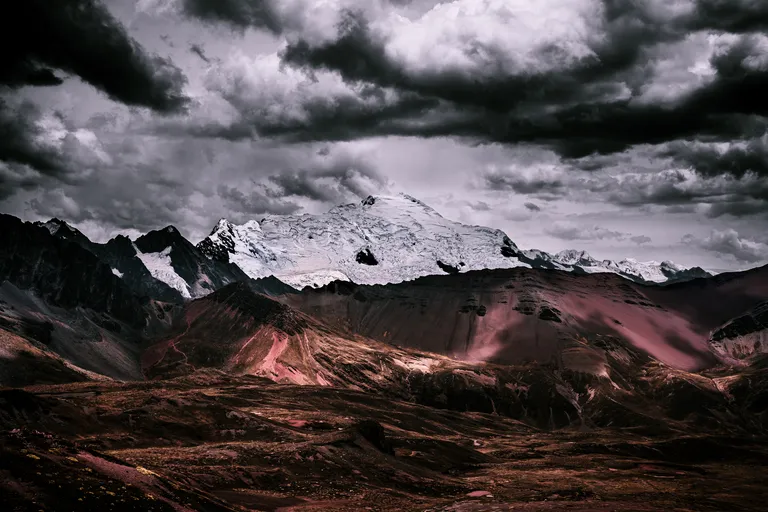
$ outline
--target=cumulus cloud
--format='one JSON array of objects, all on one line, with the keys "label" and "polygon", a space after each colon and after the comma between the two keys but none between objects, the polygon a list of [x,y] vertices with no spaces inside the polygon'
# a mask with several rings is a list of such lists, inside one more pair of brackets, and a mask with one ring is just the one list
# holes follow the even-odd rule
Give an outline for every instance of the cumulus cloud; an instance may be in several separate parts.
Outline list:
[{"label": "cumulus cloud", "polygon": [[[234,143],[218,139],[169,138],[148,135],[125,137],[122,133],[102,129],[100,139],[92,144],[110,160],[95,161],[88,172],[69,182],[56,181],[39,190],[29,187],[25,190],[17,190],[17,198],[6,197],[5,208],[17,211],[21,208],[38,218],[59,217],[77,225],[84,225],[84,231],[90,233],[96,225],[99,232],[144,232],[171,224],[177,226],[194,239],[209,232],[215,219],[225,217],[234,222],[244,222],[268,214],[290,214],[302,211],[324,211],[340,202],[355,201],[368,194],[386,190],[388,183],[364,150],[333,145],[320,155],[316,145],[298,146],[262,145],[255,143]],[[5,178],[6,169],[0,165],[0,179]],[[22,183],[26,176],[18,175],[15,180]],[[81,156],[72,161],[85,162],[85,157]]]},{"label": "cumulus cloud", "polygon": [[568,182],[571,178],[565,175],[563,166],[553,165],[523,166],[511,165],[504,167],[492,165],[483,171],[481,186],[489,190],[498,191],[509,191],[541,198],[561,197],[568,193]]},{"label": "cumulus cloud", "polygon": [[610,230],[596,225],[590,226],[586,226],[572,222],[566,221],[554,223],[551,227],[546,229],[547,234],[559,239],[571,241],[580,240],[624,240],[631,236],[627,233]]},{"label": "cumulus cloud", "polygon": [[330,204],[340,203],[352,199],[364,198],[369,195],[387,190],[387,181],[367,160],[348,154],[339,155],[318,155],[324,158],[313,161],[313,169],[288,170],[268,177],[269,182],[277,187],[277,192],[270,192],[280,197],[301,197]]},{"label": "cumulus cloud", "polygon": [[214,64],[208,71],[205,82],[207,89],[223,100],[231,114],[219,120],[211,120],[204,111],[201,116],[158,124],[157,132],[184,133],[208,137],[221,137],[234,140],[253,138],[257,136],[280,138],[295,142],[319,140],[347,140],[360,138],[361,134],[374,134],[379,131],[386,132],[389,125],[395,131],[419,130],[418,126],[409,129],[410,119],[423,113],[435,105],[435,101],[368,84],[352,84],[345,82],[337,72],[308,72],[283,65],[276,53],[250,57],[236,50],[226,61]]},{"label": "cumulus cloud", "polygon": [[237,56],[213,70],[207,87],[222,97],[240,114],[236,120],[186,128],[199,134],[243,139],[256,135],[294,140],[342,140],[387,135],[431,137],[451,136],[511,144],[528,143],[549,146],[568,158],[620,152],[639,144],[664,144],[678,140],[728,140],[749,137],[766,126],[755,117],[768,114],[768,105],[762,92],[768,84],[768,67],[764,64],[768,38],[758,32],[765,22],[765,9],[760,2],[707,0],[664,1],[546,0],[534,4],[521,0],[456,0],[437,4],[423,12],[404,14],[399,2],[376,1],[362,4],[348,0],[317,1],[305,0],[179,0],[174,4],[187,16],[240,29],[266,30],[282,38],[283,50],[266,58]]},{"label": "cumulus cloud", "polygon": [[677,142],[670,145],[665,152],[666,156],[670,156],[679,164],[689,166],[704,176],[715,176],[723,174],[727,174],[740,178],[750,173],[764,177],[768,177],[768,133],[748,140],[722,143],[718,144],[706,144],[698,142]]},{"label": "cumulus cloud", "polygon": [[[353,9],[343,2],[324,4],[335,7],[339,17],[333,37],[309,37],[301,23],[294,24],[282,54],[283,62],[310,70],[336,71],[350,83],[363,83],[437,99],[454,106],[453,134],[511,143],[525,141],[551,145],[566,156],[583,156],[594,151],[613,152],[641,142],[657,143],[701,134],[729,137],[742,132],[738,116],[746,112],[765,111],[765,102],[748,100],[766,85],[765,69],[759,64],[764,37],[753,34],[710,38],[690,31],[721,28],[709,14],[714,4],[702,2],[699,9],[692,2],[620,2],[547,0],[535,4],[494,0],[460,0],[439,4],[413,21],[390,11]],[[433,136],[437,126],[422,122],[420,131],[408,133]],[[389,125],[378,130],[397,134],[398,125]]]},{"label": "cumulus cloud", "polygon": [[[560,200],[611,204],[621,207],[643,208],[650,206],[660,206],[670,213],[693,212],[698,211],[713,218],[729,215],[739,217],[768,214],[768,179],[752,171],[741,173],[708,173],[692,168],[675,167],[681,158],[679,148],[664,150],[668,154],[675,154],[674,158],[660,159],[654,164],[664,170],[644,169],[633,163],[633,159],[620,158],[610,163],[603,158],[599,158],[594,170],[584,171],[583,168],[592,169],[591,158],[576,162],[564,160],[551,165],[522,167],[516,165],[488,167],[481,175],[480,187],[490,191],[508,191],[545,201]],[[705,162],[712,162],[710,153],[698,152],[694,156]],[[695,157],[687,154],[686,159],[691,160]]]},{"label": "cumulus cloud", "polygon": [[713,230],[709,236],[703,238],[694,236],[689,234],[685,236],[682,241],[687,244],[730,258],[742,263],[755,263],[768,261],[768,244],[751,238],[742,237],[736,230],[730,229],[724,230]]},{"label": "cumulus cloud", "polygon": [[109,157],[104,151],[94,133],[86,129],[76,129],[68,125],[63,117],[55,112],[45,113],[28,101],[4,101],[0,98],[0,169],[0,198],[10,196],[16,188],[31,189],[46,181],[53,182],[59,181],[72,183],[87,178],[94,168],[109,161]]}]

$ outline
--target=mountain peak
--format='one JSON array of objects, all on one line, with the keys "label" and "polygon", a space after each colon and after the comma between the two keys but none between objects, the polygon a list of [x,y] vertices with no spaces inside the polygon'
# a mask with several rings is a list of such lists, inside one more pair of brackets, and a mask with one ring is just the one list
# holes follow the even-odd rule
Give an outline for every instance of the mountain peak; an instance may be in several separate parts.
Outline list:
[{"label": "mountain peak", "polygon": [[55,217],[45,222],[36,222],[35,224],[41,227],[45,227],[53,235],[59,234],[59,230],[64,229],[74,234],[80,232],[64,221]]},{"label": "mountain peak", "polygon": [[407,194],[371,195],[359,203],[336,206],[326,213],[279,216],[275,215],[260,223],[253,221],[232,227],[232,231],[223,231],[221,222],[210,236],[197,245],[208,257],[235,263],[253,279],[272,275],[298,289],[308,286],[321,286],[333,280],[344,280],[364,284],[379,284],[409,280],[434,273],[446,268],[462,271],[524,266],[516,256],[516,247],[501,230],[466,225],[446,219],[423,202]]},{"label": "mountain peak", "polygon": [[178,229],[170,225],[158,230],[154,230],[147,233],[136,239],[135,244],[143,253],[155,253],[160,252],[169,247],[183,245],[191,245],[178,230]]},{"label": "mountain peak", "polygon": [[598,262],[590,254],[583,250],[578,250],[570,249],[558,252],[553,258],[556,262],[569,265],[580,263],[581,264],[594,264]]},{"label": "mountain peak", "polygon": [[211,232],[211,235],[219,231],[230,230],[235,226],[225,218],[220,218]]},{"label": "mountain peak", "polygon": [[55,217],[44,223],[42,222],[35,222],[33,225],[47,229],[52,236],[62,239],[73,241],[83,246],[88,246],[92,244],[89,238],[80,231],[64,221]]},{"label": "mountain peak", "polygon": [[[371,195],[361,202],[362,208],[369,211],[400,213],[412,215],[419,215],[426,214],[430,216],[435,216],[442,217],[436,210],[422,201],[412,196],[403,193],[399,193],[394,195]],[[330,211],[344,211],[345,207],[336,207]]]}]

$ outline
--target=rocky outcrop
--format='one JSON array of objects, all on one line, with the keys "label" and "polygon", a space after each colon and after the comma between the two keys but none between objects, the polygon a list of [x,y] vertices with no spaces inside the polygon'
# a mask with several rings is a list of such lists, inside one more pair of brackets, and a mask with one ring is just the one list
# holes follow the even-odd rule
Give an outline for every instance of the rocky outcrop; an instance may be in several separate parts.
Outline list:
[{"label": "rocky outcrop", "polygon": [[112,272],[111,267],[90,251],[82,247],[78,242],[56,237],[44,227],[24,222],[12,216],[0,215],[0,281],[7,281],[22,289],[30,290],[49,303],[64,308],[81,307],[107,313],[133,326],[143,326],[145,322],[145,305],[147,301],[136,296],[128,286]]}]

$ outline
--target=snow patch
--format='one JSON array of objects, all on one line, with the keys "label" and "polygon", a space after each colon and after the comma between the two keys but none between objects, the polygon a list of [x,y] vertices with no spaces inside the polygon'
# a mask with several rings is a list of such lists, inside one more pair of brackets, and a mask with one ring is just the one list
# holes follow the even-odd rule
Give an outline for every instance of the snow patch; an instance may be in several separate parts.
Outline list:
[{"label": "snow patch", "polygon": [[170,245],[160,252],[156,253],[142,253],[140,249],[134,245],[137,256],[142,262],[153,277],[158,280],[177,290],[185,298],[192,299],[188,285],[184,279],[176,273],[171,263],[171,259],[170,255],[172,248]]},{"label": "snow patch", "polygon": [[111,270],[114,275],[120,278],[122,278],[124,274],[117,269],[113,268]]}]

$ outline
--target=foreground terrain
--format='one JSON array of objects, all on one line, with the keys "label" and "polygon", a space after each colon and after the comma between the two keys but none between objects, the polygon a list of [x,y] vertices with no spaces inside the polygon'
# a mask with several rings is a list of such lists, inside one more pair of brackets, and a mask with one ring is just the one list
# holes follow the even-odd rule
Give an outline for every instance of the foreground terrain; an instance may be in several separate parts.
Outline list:
[{"label": "foreground terrain", "polygon": [[695,433],[676,431],[650,437],[625,429],[571,429],[547,432],[499,415],[435,409],[356,391],[328,387],[283,385],[255,377],[233,377],[217,371],[201,371],[174,380],[134,383],[94,382],[0,390],[0,492],[7,510],[169,510],[181,511],[374,510],[478,511],[502,510],[635,511],[669,510],[684,511],[764,510],[765,489],[768,484],[768,446],[764,437],[723,432]]},{"label": "foreground terrain", "polygon": [[[654,287],[613,274],[520,268],[454,272],[454,268],[399,284],[359,285],[344,281],[299,291],[274,278],[250,279],[226,261],[210,260],[171,228],[145,235],[135,242],[121,238],[99,246],[60,224],[41,227],[5,219],[10,227],[0,248],[0,501],[7,510],[91,511],[360,510],[481,511],[489,510],[682,511],[764,510],[768,452],[768,267]],[[369,250],[354,265],[372,265],[376,255]]]}]

